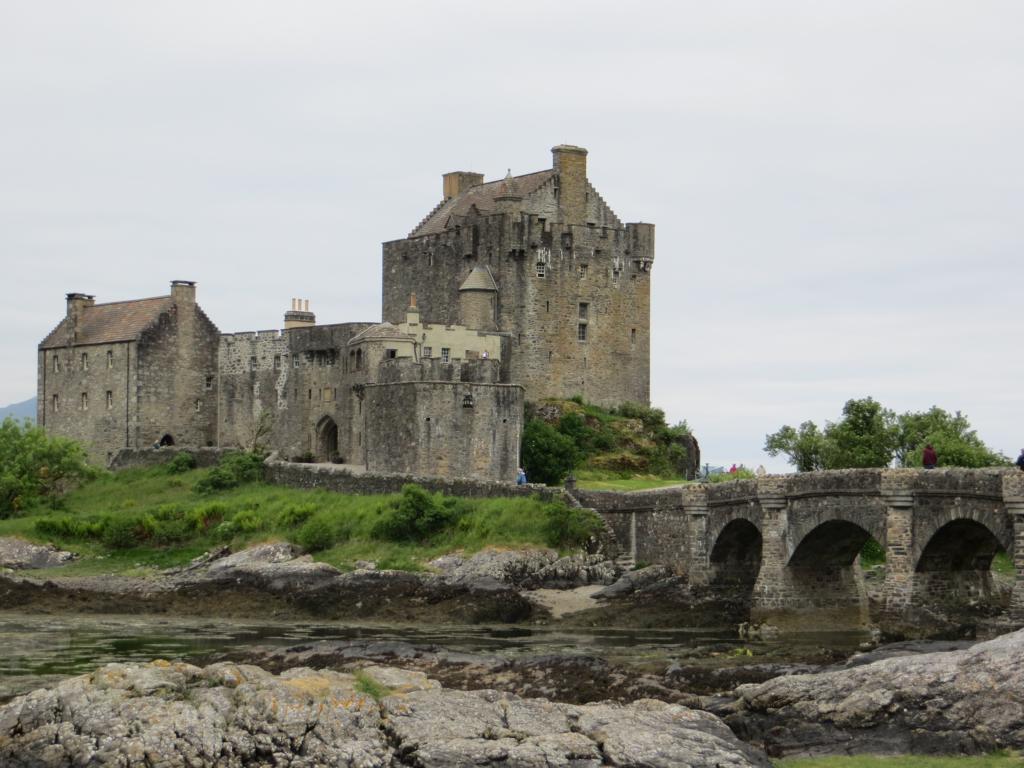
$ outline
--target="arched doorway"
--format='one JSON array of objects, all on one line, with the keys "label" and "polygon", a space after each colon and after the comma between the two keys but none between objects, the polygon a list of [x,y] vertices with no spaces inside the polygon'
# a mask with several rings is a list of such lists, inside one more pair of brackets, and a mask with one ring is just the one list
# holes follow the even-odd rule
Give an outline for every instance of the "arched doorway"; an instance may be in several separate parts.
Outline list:
[{"label": "arched doorway", "polygon": [[331,462],[338,460],[338,428],[336,423],[330,416],[325,416],[317,423],[317,461],[322,462]]},{"label": "arched doorway", "polygon": [[174,446],[175,444],[175,440],[171,434],[165,434],[159,439],[159,444],[161,447]]}]

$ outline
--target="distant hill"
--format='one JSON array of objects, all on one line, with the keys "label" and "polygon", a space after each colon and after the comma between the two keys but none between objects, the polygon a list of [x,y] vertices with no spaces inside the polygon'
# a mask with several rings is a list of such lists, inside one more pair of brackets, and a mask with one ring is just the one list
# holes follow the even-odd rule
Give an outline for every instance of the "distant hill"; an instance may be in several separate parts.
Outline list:
[{"label": "distant hill", "polygon": [[36,400],[34,397],[25,401],[2,407],[0,407],[0,421],[9,416],[19,421],[29,417],[34,423],[36,416]]}]

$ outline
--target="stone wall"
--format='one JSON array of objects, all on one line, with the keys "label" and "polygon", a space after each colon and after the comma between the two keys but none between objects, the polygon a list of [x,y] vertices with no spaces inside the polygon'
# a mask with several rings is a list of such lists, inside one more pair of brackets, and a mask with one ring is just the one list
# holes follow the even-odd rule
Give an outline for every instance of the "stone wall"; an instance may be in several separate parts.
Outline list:
[{"label": "stone wall", "polygon": [[176,456],[181,453],[190,453],[195,459],[197,469],[216,466],[225,454],[232,452],[229,448],[203,447],[163,447],[158,449],[150,448],[123,448],[116,452],[109,463],[108,468],[113,471],[158,466],[168,463]]},{"label": "stone wall", "polygon": [[161,314],[157,323],[142,333],[136,346],[137,386],[137,415],[132,426],[133,439],[129,447],[146,447],[168,435],[178,444],[202,446],[215,445],[217,413],[217,358],[219,331],[195,302],[194,289],[174,293],[175,304],[171,311]]},{"label": "stone wall", "polygon": [[326,465],[315,465],[281,461],[272,458],[265,461],[265,478],[267,482],[288,487],[308,489],[321,489],[341,493],[369,495],[399,493],[404,485],[412,483],[419,485],[430,491],[452,496],[471,498],[512,498],[537,496],[545,500],[567,500],[563,490],[535,484],[517,485],[506,482],[492,482],[461,478],[445,478],[398,474],[354,473],[342,467]]},{"label": "stone wall", "polygon": [[363,460],[368,471],[512,481],[516,476],[523,421],[523,390],[518,385],[433,381],[368,384],[361,391],[362,442]]}]

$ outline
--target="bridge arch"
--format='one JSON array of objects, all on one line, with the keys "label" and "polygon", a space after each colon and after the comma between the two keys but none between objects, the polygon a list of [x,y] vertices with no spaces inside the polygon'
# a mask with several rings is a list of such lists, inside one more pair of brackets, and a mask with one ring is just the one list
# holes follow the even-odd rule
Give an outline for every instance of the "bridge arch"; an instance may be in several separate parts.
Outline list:
[{"label": "bridge arch", "polygon": [[761,566],[763,542],[760,528],[747,517],[736,517],[724,524],[713,541],[709,555],[710,581],[713,586],[731,586],[752,591]]},{"label": "bridge arch", "polygon": [[797,540],[786,564],[790,568],[838,568],[852,566],[863,547],[874,535],[860,524],[848,520],[834,519],[820,523]]}]

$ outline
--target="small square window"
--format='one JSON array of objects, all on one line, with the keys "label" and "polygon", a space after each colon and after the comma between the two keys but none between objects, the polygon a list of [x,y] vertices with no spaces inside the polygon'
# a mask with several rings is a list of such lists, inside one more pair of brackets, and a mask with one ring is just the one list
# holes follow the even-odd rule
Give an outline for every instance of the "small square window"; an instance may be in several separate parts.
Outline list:
[{"label": "small square window", "polygon": [[441,359],[442,363],[450,363],[450,348],[444,348],[444,346],[441,350]]},{"label": "small square window", "polygon": [[589,303],[581,303],[578,305],[579,309],[579,321],[587,321],[589,318]]},{"label": "small square window", "polygon": [[214,381],[214,377],[211,375],[206,375],[204,384],[206,390],[212,390]]},{"label": "small square window", "polygon": [[281,355],[275,355],[273,359],[273,366],[274,370],[280,370],[281,366]]},{"label": "small square window", "polygon": [[385,359],[395,359],[397,356],[397,349],[385,349]]},{"label": "small square window", "polygon": [[538,262],[536,266],[536,274],[538,278],[545,278],[546,274],[546,264],[543,262]]},{"label": "small square window", "polygon": [[422,356],[424,359],[428,359],[432,357],[432,348],[429,346],[424,346],[422,350]]},{"label": "small square window", "polygon": [[293,359],[293,368],[297,368],[296,369],[300,367],[300,357],[296,355]]},{"label": "small square window", "polygon": [[588,264],[580,264],[578,267],[578,274],[581,279],[586,278],[588,273]]},{"label": "small square window", "polygon": [[582,342],[587,341],[588,327],[586,323],[578,323],[578,340]]}]

